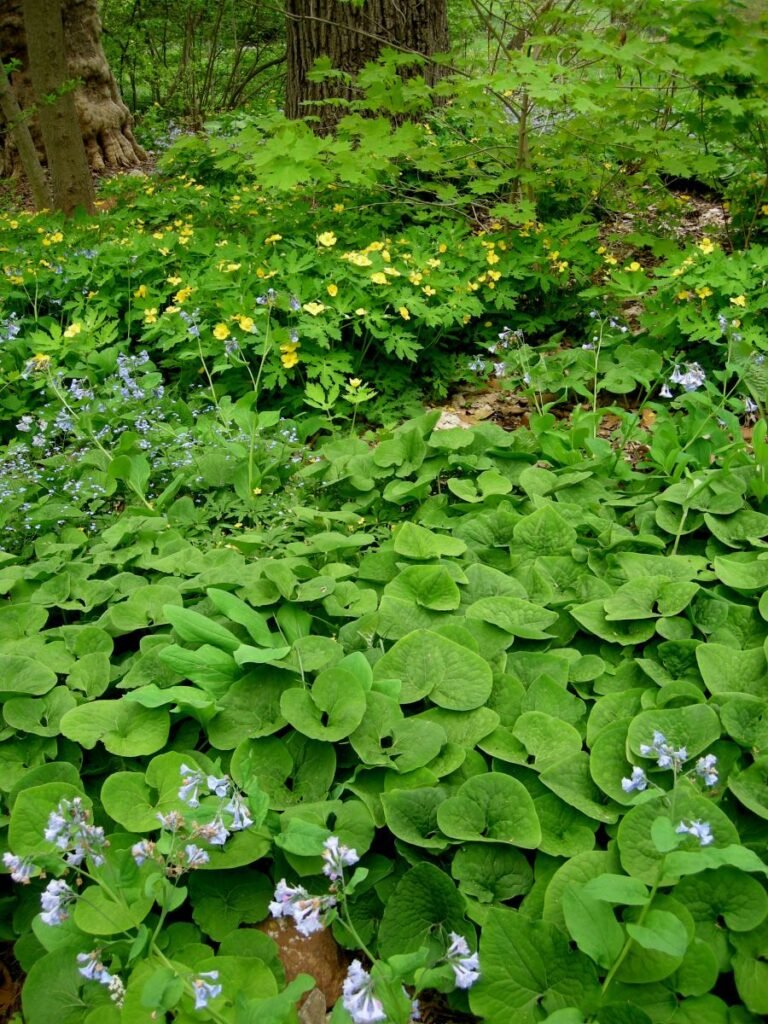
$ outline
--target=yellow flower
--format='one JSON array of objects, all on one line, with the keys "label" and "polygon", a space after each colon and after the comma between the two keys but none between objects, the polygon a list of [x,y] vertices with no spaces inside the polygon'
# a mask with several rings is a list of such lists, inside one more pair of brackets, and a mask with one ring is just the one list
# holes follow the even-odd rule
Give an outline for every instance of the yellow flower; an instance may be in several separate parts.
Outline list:
[{"label": "yellow flower", "polygon": [[324,303],[312,301],[304,304],[302,308],[312,316],[316,316],[323,312],[327,307],[323,304]]},{"label": "yellow flower", "polygon": [[165,308],[164,312],[168,314],[174,314],[179,312],[179,308],[173,305],[169,305]]},{"label": "yellow flower", "polygon": [[398,311],[402,318],[407,321],[411,319],[410,313],[407,307],[401,306]]},{"label": "yellow flower", "polygon": [[342,255],[342,259],[347,261],[358,267],[367,267],[372,265],[372,262],[368,256],[361,252],[351,251]]},{"label": "yellow flower", "polygon": [[447,252],[447,245],[444,243],[440,243],[438,247],[438,252],[443,253]]},{"label": "yellow flower", "polygon": [[638,261],[633,261],[628,265],[627,269],[632,272],[636,272],[642,269],[641,265]]},{"label": "yellow flower", "polygon": [[392,277],[401,276],[399,271],[394,267],[388,266],[385,267],[383,272],[387,275]]},{"label": "yellow flower", "polygon": [[600,245],[596,250],[597,254],[602,255],[606,253],[607,251],[606,247],[604,245]]},{"label": "yellow flower", "polygon": [[431,258],[427,260],[427,264],[430,268],[435,269],[442,265],[442,261],[435,258]]},{"label": "yellow flower", "polygon": [[500,260],[499,256],[493,251],[488,251],[486,258],[488,264],[493,265],[499,262]]},{"label": "yellow flower", "polygon": [[331,247],[336,244],[338,240],[334,233],[330,231],[326,231],[317,236],[317,243],[322,246],[327,247]]},{"label": "yellow flower", "polygon": [[256,487],[252,489],[252,491],[253,495],[258,496],[262,494],[262,490],[260,487]]},{"label": "yellow flower", "polygon": [[327,286],[327,292],[331,297],[335,297],[338,293],[338,286],[334,283],[332,283]]},{"label": "yellow flower", "polygon": [[709,297],[713,294],[712,290],[708,286],[696,287],[696,295],[701,299],[705,299]]},{"label": "yellow flower", "polygon": [[702,253],[706,254],[710,254],[714,251],[715,247],[714,243],[712,242],[710,238],[705,236],[701,241],[698,246]]},{"label": "yellow flower", "polygon": [[281,240],[283,236],[279,234],[272,234],[265,239],[265,244],[272,244],[277,242]]},{"label": "yellow flower", "polygon": [[164,237],[164,233],[161,231],[155,231],[151,236],[157,240],[162,240]]},{"label": "yellow flower", "polygon": [[233,317],[233,318],[244,332],[251,333],[254,326],[254,320],[249,316],[238,314]]},{"label": "yellow flower", "polygon": [[281,344],[279,347],[281,352],[286,353],[290,353],[295,352],[300,345],[300,343],[295,341],[291,341]]},{"label": "yellow flower", "polygon": [[165,247],[160,247],[158,251],[159,251],[161,255],[166,256],[170,255],[170,249],[169,249]]},{"label": "yellow flower", "polygon": [[684,301],[690,299],[692,293],[688,290],[682,290],[677,293],[676,298],[681,301]]},{"label": "yellow flower", "polygon": [[225,267],[225,272],[229,273],[237,271],[241,267],[240,263],[229,262]]},{"label": "yellow flower", "polygon": [[299,361],[298,355],[295,351],[286,353],[281,356],[281,361],[284,368],[289,369],[295,366]]},{"label": "yellow flower", "polygon": [[82,330],[82,325],[78,322],[71,324],[63,333],[64,338],[72,338],[80,334]]},{"label": "yellow flower", "polygon": [[420,284],[423,279],[423,275],[418,272],[414,271],[409,274],[409,281],[413,284],[417,286]]},{"label": "yellow flower", "polygon": [[222,341],[226,340],[229,336],[229,329],[225,323],[218,323],[213,329],[213,334],[216,339]]},{"label": "yellow flower", "polygon": [[730,304],[742,308],[746,306],[746,296],[742,294],[737,296],[730,298]]},{"label": "yellow flower", "polygon": [[768,216],[768,204],[764,204],[761,208],[761,213],[764,215]]},{"label": "yellow flower", "polygon": [[158,313],[157,308],[152,307],[145,309],[144,314],[144,322],[147,324],[152,324],[156,322],[158,317]]},{"label": "yellow flower", "polygon": [[355,389],[359,388],[362,384],[362,380],[359,378],[350,378],[348,383],[350,388]]},{"label": "yellow flower", "polygon": [[367,315],[367,311],[364,307],[360,307],[355,310],[355,314],[359,316],[363,316]]},{"label": "yellow flower", "polygon": [[339,214],[344,212],[345,207],[343,203],[335,203],[332,209],[334,213]]},{"label": "yellow flower", "polygon": [[51,359],[48,355],[38,353],[30,359],[27,365],[27,369],[36,372],[45,372],[50,367]]},{"label": "yellow flower", "polygon": [[[558,271],[562,273],[566,271],[569,265],[568,261],[562,260],[557,263],[557,267]],[[489,277],[492,273],[494,272],[489,272]]]},{"label": "yellow flower", "polygon": [[436,290],[428,285],[424,285],[422,289],[423,293],[427,296],[430,297],[436,294]]},{"label": "yellow flower", "polygon": [[170,285],[175,286],[181,283],[181,278],[177,276],[169,276],[166,280]]},{"label": "yellow flower", "polygon": [[618,261],[616,257],[612,255],[606,255],[604,258],[604,262],[610,266],[614,266],[617,265]]},{"label": "yellow flower", "polygon": [[382,272],[374,272],[370,277],[371,281],[375,284],[384,285],[388,283],[388,279],[386,275]]},{"label": "yellow flower", "polygon": [[148,292],[147,286],[143,284],[138,287],[134,293],[135,298],[143,299],[147,296]]},{"label": "yellow flower", "polygon": [[190,297],[193,291],[192,287],[186,286],[177,292],[174,298],[175,302],[180,305],[184,304]]},{"label": "yellow flower", "polygon": [[375,241],[366,246],[366,251],[371,252],[380,251],[384,249],[385,245],[382,241]]}]

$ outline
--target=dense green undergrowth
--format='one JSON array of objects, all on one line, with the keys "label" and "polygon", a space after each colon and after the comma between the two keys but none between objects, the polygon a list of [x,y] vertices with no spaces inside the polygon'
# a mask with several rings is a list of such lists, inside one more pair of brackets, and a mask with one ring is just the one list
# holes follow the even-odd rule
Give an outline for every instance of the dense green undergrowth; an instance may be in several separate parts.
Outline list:
[{"label": "dense green undergrowth", "polygon": [[[0,669],[4,938],[26,974],[21,1011],[25,1024],[147,1024],[151,1021],[292,1024],[313,978],[287,979],[274,941],[255,925],[288,917],[304,935],[327,927],[352,960],[333,1024],[407,1024],[423,998],[490,1024],[750,1024],[768,1013],[768,725],[768,520],[765,76],[758,35],[734,8],[708,2],[647,7],[629,39],[611,10],[554,5],[491,71],[448,72],[433,89],[397,74],[404,58],[389,52],[363,71],[335,135],[316,136],[307,123],[240,111],[174,143],[152,174],[107,182],[92,220],[6,210],[0,218],[0,596]],[[423,408],[460,388],[515,394],[523,425],[441,429],[440,414]],[[706,189],[722,216],[690,223],[701,202],[682,194],[683,180]]]},{"label": "dense green undergrowth", "polygon": [[[1,571],[5,739],[2,748],[11,851],[33,863],[31,883],[7,898],[9,928],[23,933],[14,948],[26,971],[25,1019],[34,1024],[66,1009],[66,1021],[147,1021],[161,1006],[181,1020],[206,1019],[182,981],[218,970],[224,989],[210,1003],[222,1020],[290,1019],[297,989],[275,1004],[281,973],[271,941],[247,928],[264,917],[276,882],[291,877],[313,893],[326,892],[320,853],[331,834],[356,851],[363,869],[332,929],[339,942],[390,961],[378,984],[393,1014],[400,983],[447,984],[433,964],[449,931],[479,943],[480,981],[450,1001],[488,1021],[560,1020],[745,1021],[765,1011],[765,733],[766,671],[765,544],[768,516],[756,510],[765,486],[743,444],[717,425],[705,436],[700,426],[663,456],[660,433],[639,470],[590,430],[561,432],[544,416],[528,431],[435,429],[436,412],[366,441],[336,437],[298,469],[308,503],[284,510],[285,529],[232,530],[219,544],[187,527],[182,499],[165,514],[133,506],[95,536],[73,528],[41,532],[30,558],[6,555]],[[108,839],[101,866],[90,860],[72,913],[55,929],[39,917],[39,871],[62,876],[61,852],[42,836],[52,810],[80,797]],[[200,838],[218,807],[213,796],[191,811],[181,798],[182,775],[195,771],[236,784],[253,823],[220,846]],[[178,853],[157,818],[179,812],[207,861],[187,877],[184,859],[164,883],[158,856],[138,867],[128,851],[146,839],[171,865]],[[97,948],[100,961],[128,984],[120,1012],[105,988],[78,975],[76,957]],[[680,757],[668,771],[656,767],[651,749],[660,733]],[[648,787],[627,793],[621,782],[642,766]],[[676,828],[682,824],[712,831],[706,843]],[[715,755],[708,786],[693,768]],[[706,468],[684,470],[691,447]]]}]

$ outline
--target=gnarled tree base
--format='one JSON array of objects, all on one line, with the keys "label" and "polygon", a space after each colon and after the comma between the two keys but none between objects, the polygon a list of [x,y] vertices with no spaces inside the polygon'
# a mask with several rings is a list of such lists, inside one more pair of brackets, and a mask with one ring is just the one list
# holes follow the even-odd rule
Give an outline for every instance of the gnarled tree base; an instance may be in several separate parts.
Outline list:
[{"label": "gnarled tree base", "polygon": [[[75,101],[89,165],[95,171],[136,167],[147,157],[133,136],[131,114],[121,97],[101,44],[101,25],[98,13],[98,0],[62,0],[62,8],[69,75],[80,83],[75,93]],[[34,99],[29,70],[21,0],[4,0],[0,8],[0,54],[5,63],[14,60],[20,65],[10,77],[20,107],[27,112],[33,111]],[[5,134],[0,159],[0,175],[9,176],[20,173],[20,161],[9,135]],[[35,119],[31,116],[30,127],[42,159],[44,152]]]}]

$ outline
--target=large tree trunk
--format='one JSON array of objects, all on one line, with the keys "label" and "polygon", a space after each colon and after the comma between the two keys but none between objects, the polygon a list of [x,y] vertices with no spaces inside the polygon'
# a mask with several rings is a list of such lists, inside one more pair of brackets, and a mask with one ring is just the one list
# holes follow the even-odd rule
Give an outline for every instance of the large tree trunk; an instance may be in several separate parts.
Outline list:
[{"label": "large tree trunk", "polygon": [[[311,81],[308,76],[317,57],[329,57],[334,68],[354,74],[368,62],[376,59],[382,49],[388,46],[404,52],[428,56],[448,50],[448,34],[446,0],[366,0],[362,6],[339,0],[285,0],[288,61],[285,113],[291,119],[309,115],[319,117],[319,130],[328,130],[344,112],[342,108],[324,104],[330,98],[355,98],[355,91],[338,78],[328,78],[322,81]],[[428,61],[421,71],[428,83],[434,83],[440,70],[436,64]]]},{"label": "large tree trunk", "polygon": [[54,207],[69,215],[80,207],[90,213],[94,213],[94,198],[93,185],[79,126],[73,93],[66,86],[68,76],[60,2],[56,0],[23,0],[23,9],[31,76],[37,102],[37,112],[49,169]]},{"label": "large tree trunk", "polygon": [[[97,171],[136,166],[147,156],[133,138],[131,113],[123,102],[115,79],[108,65],[101,42],[101,25],[98,13],[98,0],[61,0],[68,76],[80,82],[75,92],[75,103],[90,168]],[[11,75],[12,84],[21,109],[28,110],[34,105],[34,99],[22,12],[22,0],[0,0],[0,59],[7,64],[12,60],[20,66]],[[7,176],[18,169],[18,156],[7,134],[0,158],[0,173]],[[39,128],[34,120],[31,125],[33,137],[40,143]]]}]

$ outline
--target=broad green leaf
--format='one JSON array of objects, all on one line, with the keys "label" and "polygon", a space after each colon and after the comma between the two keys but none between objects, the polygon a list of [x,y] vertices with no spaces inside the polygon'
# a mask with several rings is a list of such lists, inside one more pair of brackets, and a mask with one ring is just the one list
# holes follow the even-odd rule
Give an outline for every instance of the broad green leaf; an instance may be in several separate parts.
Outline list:
[{"label": "broad green leaf", "polygon": [[768,700],[768,668],[763,648],[753,648],[746,650],[739,650],[719,644],[707,643],[696,647],[696,659],[706,686],[712,694],[740,693]]},{"label": "broad green leaf", "polygon": [[35,735],[52,737],[59,734],[61,716],[76,706],[77,701],[65,686],[57,686],[42,697],[19,697],[8,700],[2,706],[3,717],[8,725],[15,729]]},{"label": "broad green leaf", "polygon": [[653,951],[661,952],[673,957],[683,957],[688,946],[688,935],[685,927],[679,919],[667,911],[650,909],[645,917],[642,924],[626,923],[627,932],[634,941],[644,948]]},{"label": "broad green leaf", "polygon": [[280,709],[284,717],[297,731],[310,738],[327,742],[335,742],[348,736],[360,725],[366,710],[366,695],[362,684],[358,678],[350,672],[335,666],[319,674],[309,690],[297,687],[285,690],[280,697]]},{"label": "broad green leaf", "polygon": [[618,905],[645,905],[648,901],[649,895],[648,888],[639,880],[629,876],[610,873],[605,873],[585,883],[582,888],[583,894],[594,899]]},{"label": "broad green leaf", "polygon": [[768,586],[768,560],[763,556],[751,553],[746,555],[738,554],[715,557],[713,562],[715,572],[720,580],[728,586],[740,591],[764,591]]},{"label": "broad green leaf", "polygon": [[739,772],[732,772],[728,779],[728,788],[744,806],[763,819],[768,818],[768,756],[762,756],[745,769]]},{"label": "broad green leaf", "polygon": [[625,942],[623,929],[616,919],[610,906],[586,894],[583,887],[571,884],[564,890],[562,897],[562,909],[568,931],[580,950],[602,967],[610,968],[619,955]]},{"label": "broad green leaf", "polygon": [[512,596],[483,597],[467,608],[467,617],[493,625],[511,635],[528,639],[548,639],[551,635],[545,630],[558,619],[558,614],[530,602]]},{"label": "broad green leaf", "polygon": [[514,529],[514,540],[530,552],[530,557],[553,555],[567,555],[576,542],[577,534],[573,528],[551,504],[546,504],[519,522]]},{"label": "broad green leaf", "polygon": [[271,809],[282,810],[296,804],[322,800],[326,797],[334,778],[336,767],[336,757],[333,745],[309,739],[299,733],[294,733],[282,739],[272,736],[259,739],[242,741],[233,753],[230,771],[235,782],[245,787],[249,778],[257,778],[260,786],[268,795]]},{"label": "broad green leaf", "polygon": [[437,611],[448,611],[458,608],[461,600],[459,590],[447,569],[442,566],[409,566],[385,587],[385,592],[392,597],[414,602],[418,606]]},{"label": "broad green leaf", "polygon": [[192,908],[192,918],[209,937],[218,942],[242,924],[256,924],[267,916],[269,902],[273,895],[273,888],[267,876],[245,869],[228,872],[225,886],[215,874],[198,872],[190,875],[189,882],[190,901]]},{"label": "broad green leaf", "polygon": [[432,939],[437,931],[465,933],[467,929],[464,919],[464,901],[450,877],[431,864],[422,862],[404,875],[386,903],[379,930],[379,951],[382,958],[414,952],[423,946],[435,945],[435,951],[441,947]]},{"label": "broad green leaf", "polygon": [[133,757],[155,753],[166,744],[170,728],[170,715],[163,709],[144,708],[124,699],[114,700],[99,700],[79,706],[67,712],[61,719],[61,730],[64,736],[74,740],[87,749],[92,749],[100,740],[109,752],[126,757]]},{"label": "broad green leaf", "polygon": [[455,796],[450,797],[437,808],[437,819],[441,831],[450,838],[480,842],[508,842],[522,848],[536,848],[541,840],[541,829],[531,796],[519,780],[500,773],[487,773],[471,778],[462,785]]},{"label": "broad green leaf", "polygon": [[448,846],[448,842],[441,833],[437,821],[437,811],[440,805],[447,797],[447,792],[441,787],[399,789],[381,795],[381,803],[389,831],[398,838],[415,846],[442,852]]},{"label": "broad green leaf", "polygon": [[468,843],[458,849],[453,859],[451,871],[453,876],[458,882],[460,891],[482,903],[503,902],[525,894],[529,891],[533,883],[533,873],[527,859],[520,851],[501,844],[480,844]]},{"label": "broad green leaf", "polygon": [[240,641],[225,627],[201,614],[192,610],[172,605],[168,605],[163,608],[164,615],[182,640],[194,643],[208,644],[232,654],[240,645]]},{"label": "broad green leaf", "polygon": [[0,654],[0,694],[14,694],[38,696],[48,693],[57,684],[57,673],[35,659],[19,655],[5,654]]},{"label": "broad green leaf", "polygon": [[61,800],[81,799],[85,808],[90,812],[92,805],[90,799],[84,795],[81,789],[66,782],[52,781],[20,791],[14,803],[11,815],[8,834],[8,843],[13,853],[22,857],[53,853],[56,848],[54,844],[44,838],[44,832],[47,826],[49,817],[57,808]]},{"label": "broad green leaf", "polygon": [[402,681],[400,703],[409,704],[429,696],[432,702],[445,709],[463,711],[480,707],[487,700],[492,688],[492,670],[485,659],[459,644],[437,633],[426,630],[414,630],[395,644],[374,666],[374,679],[396,678]]},{"label": "broad green leaf", "polygon": [[582,953],[571,950],[566,935],[544,921],[533,921],[516,911],[494,908],[489,911],[481,937],[479,956],[482,967],[481,977],[470,991],[470,1010],[489,1024],[535,1024],[542,1019],[542,1011],[547,1014],[576,1005],[586,1014],[594,1013],[599,1001],[599,988],[594,964]]},{"label": "broad green leaf", "polygon": [[221,750],[234,749],[242,740],[273,734],[287,724],[281,709],[281,697],[291,688],[299,685],[298,677],[265,666],[234,682],[217,703],[218,710],[207,726],[208,739],[212,746]]},{"label": "broad green leaf", "polygon": [[435,533],[413,523],[405,522],[399,529],[394,537],[395,551],[399,555],[421,561],[426,561],[444,556],[459,556],[465,552],[466,544],[462,540],[442,534]]}]

